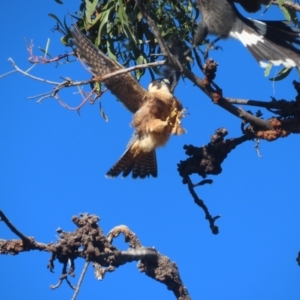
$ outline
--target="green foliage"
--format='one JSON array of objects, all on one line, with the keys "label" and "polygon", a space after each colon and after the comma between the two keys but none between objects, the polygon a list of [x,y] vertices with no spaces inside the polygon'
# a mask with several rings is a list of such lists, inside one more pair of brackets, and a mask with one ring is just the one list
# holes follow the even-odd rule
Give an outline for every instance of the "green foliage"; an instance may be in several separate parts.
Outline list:
[{"label": "green foliage", "polygon": [[[80,30],[87,34],[92,43],[111,58],[119,62],[126,67],[142,64],[155,61],[160,53],[160,49],[154,36],[147,23],[143,20],[142,15],[137,6],[134,0],[81,0],[79,10],[72,17],[73,22],[75,21]],[[171,41],[173,37],[178,37],[180,41],[183,41],[185,46],[189,48],[197,29],[197,20],[199,16],[198,10],[193,0],[144,0],[147,11],[155,22],[161,34],[165,41]],[[53,14],[48,15],[55,19],[58,27],[65,35],[61,40],[63,44],[69,45],[68,40],[72,37],[65,18],[63,23]],[[286,20],[298,24],[296,12],[283,6],[283,0],[278,0],[279,6]],[[145,70],[149,71],[152,78],[154,78],[154,73],[161,75],[158,68],[154,68],[148,69],[144,69],[135,70],[135,76],[138,80],[144,75]],[[283,80],[291,71],[286,68],[282,68],[276,76],[269,80]],[[269,63],[265,70],[265,76],[269,76],[273,64]],[[190,65],[187,61],[186,68],[191,69]],[[55,0],[57,3],[62,4],[62,0]],[[271,6],[267,5],[266,11]],[[204,44],[208,42],[207,39]]]},{"label": "green foliage", "polygon": [[266,66],[264,73],[264,74],[267,78],[270,74],[270,70],[271,71],[273,65],[270,63]]},{"label": "green foliage", "polygon": [[283,14],[285,19],[288,21],[293,22],[297,27],[298,25],[298,18],[295,10],[292,9],[283,5],[284,4],[284,0],[278,0],[278,3],[281,10]]},{"label": "green foliage", "polygon": [[[278,3],[281,10],[285,19],[290,22],[291,22],[297,26],[298,26],[298,18],[295,10],[293,10],[284,6],[283,7],[284,1],[285,0],[278,0]],[[279,81],[285,79],[290,73],[292,69],[293,68],[288,68],[284,67],[277,73],[275,77],[271,78],[268,78],[272,81]],[[265,71],[265,76],[269,76],[270,71],[272,66],[273,65],[269,64]]]},{"label": "green foliage", "polygon": [[272,81],[279,81],[285,79],[290,73],[292,69],[293,68],[282,68],[276,75],[275,77],[269,79]]},{"label": "green foliage", "polygon": [[[161,52],[152,32],[148,25],[142,18],[142,16],[134,0],[84,0],[80,5],[79,10],[74,18],[76,18],[79,29],[86,33],[92,43],[111,58],[117,60],[126,67],[155,61],[157,56],[153,56]],[[148,12],[156,23],[163,37],[166,41],[176,36],[186,43],[190,43],[197,27],[196,19],[198,15],[197,9],[191,0],[176,1],[172,0],[160,0],[152,1],[144,1]],[[54,14],[49,15],[56,19],[61,30],[65,31],[66,37],[62,39],[64,43],[71,37],[67,27],[66,22],[62,23]],[[141,78],[146,70],[136,70],[135,75],[137,79]],[[154,72],[159,73],[159,69],[148,69],[152,77],[154,77]]]}]

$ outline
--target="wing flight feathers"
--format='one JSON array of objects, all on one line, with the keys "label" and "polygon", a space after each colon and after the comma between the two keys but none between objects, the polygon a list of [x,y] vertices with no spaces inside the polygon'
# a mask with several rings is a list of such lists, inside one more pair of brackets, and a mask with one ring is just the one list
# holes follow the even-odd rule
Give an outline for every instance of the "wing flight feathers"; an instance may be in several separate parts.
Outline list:
[{"label": "wing flight feathers", "polygon": [[[115,71],[125,69],[119,63],[106,56],[103,52],[96,48],[78,28],[75,23],[71,29],[74,44],[77,46],[76,51],[79,58],[90,67],[92,74],[97,77],[109,74]],[[144,98],[148,93],[136,80],[129,72],[127,72],[110,78],[103,81],[105,85],[124,105],[128,110],[134,113],[138,110]]]}]

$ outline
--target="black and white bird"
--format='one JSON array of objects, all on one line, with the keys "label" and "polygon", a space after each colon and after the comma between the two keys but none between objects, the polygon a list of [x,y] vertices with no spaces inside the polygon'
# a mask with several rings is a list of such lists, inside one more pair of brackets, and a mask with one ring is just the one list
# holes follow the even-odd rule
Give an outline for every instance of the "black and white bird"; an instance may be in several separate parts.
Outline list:
[{"label": "black and white bird", "polygon": [[300,67],[300,50],[294,46],[300,43],[300,29],[290,27],[288,22],[284,21],[262,21],[246,18],[240,14],[233,2],[239,3],[247,12],[255,12],[260,10],[262,4],[267,5],[271,0],[196,0],[201,14],[201,20],[194,41],[194,45],[200,45],[209,33],[215,35],[219,38],[226,38],[231,37],[239,40],[252,54],[262,67],[266,67],[270,63],[274,65],[282,65],[287,68],[296,67]]}]

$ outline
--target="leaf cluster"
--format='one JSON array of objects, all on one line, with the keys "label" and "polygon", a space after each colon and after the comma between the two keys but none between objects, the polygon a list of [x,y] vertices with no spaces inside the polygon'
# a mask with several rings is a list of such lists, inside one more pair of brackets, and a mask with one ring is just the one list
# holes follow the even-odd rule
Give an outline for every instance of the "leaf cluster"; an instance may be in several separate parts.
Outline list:
[{"label": "leaf cluster", "polygon": [[[79,11],[71,17],[77,19],[76,23],[80,30],[86,33],[92,43],[111,58],[119,62],[127,68],[136,65],[154,62],[160,53],[160,50],[154,35],[148,25],[143,18],[134,0],[85,0],[80,4]],[[162,36],[167,41],[176,38],[184,42],[186,45],[191,43],[193,34],[197,28],[198,11],[194,3],[190,0],[177,1],[175,0],[163,0],[153,1],[149,0],[145,2],[147,10],[158,26]],[[62,27],[66,35],[63,40],[66,45],[68,40],[71,36],[65,21],[63,25],[55,15],[54,15],[50,15],[58,21],[58,26]],[[138,80],[144,75],[145,70],[140,69],[135,71],[135,75]],[[154,78],[154,73],[160,74],[158,68],[149,69],[151,77]]]}]

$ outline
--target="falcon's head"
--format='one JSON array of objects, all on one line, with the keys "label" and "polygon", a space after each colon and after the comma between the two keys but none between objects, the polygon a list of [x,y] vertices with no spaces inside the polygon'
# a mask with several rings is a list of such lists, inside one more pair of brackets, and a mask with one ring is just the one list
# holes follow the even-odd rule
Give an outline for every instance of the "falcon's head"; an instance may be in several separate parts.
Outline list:
[{"label": "falcon's head", "polygon": [[170,93],[170,83],[168,79],[164,78],[159,78],[161,79],[157,79],[151,82],[148,87],[148,91],[151,93],[158,91]]}]

